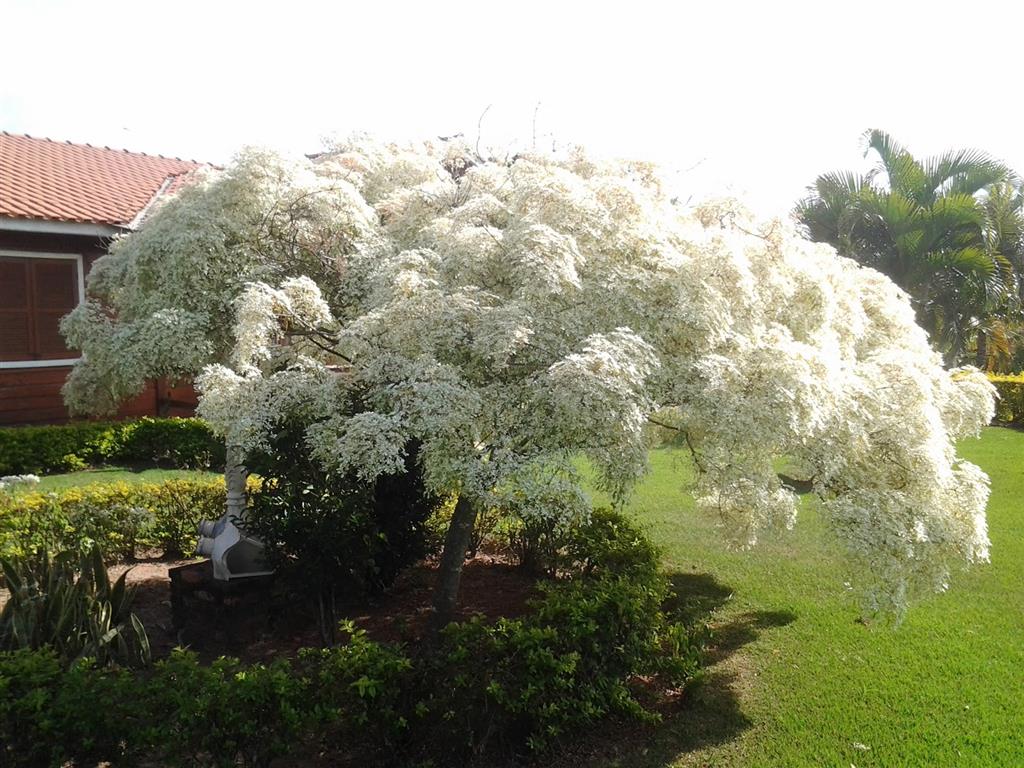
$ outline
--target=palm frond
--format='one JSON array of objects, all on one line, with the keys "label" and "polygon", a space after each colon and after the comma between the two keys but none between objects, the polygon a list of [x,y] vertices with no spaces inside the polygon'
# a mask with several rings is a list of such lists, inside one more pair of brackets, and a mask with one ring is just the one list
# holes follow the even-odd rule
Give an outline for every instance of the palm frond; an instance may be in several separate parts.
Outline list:
[{"label": "palm frond", "polygon": [[906,149],[885,132],[877,129],[872,129],[863,134],[866,143],[865,156],[873,150],[878,156],[881,165],[869,178],[872,182],[878,173],[884,173],[887,178],[889,189],[911,199],[923,202],[927,196],[927,179],[921,166]]},{"label": "palm frond", "polygon": [[1005,164],[978,150],[964,149],[951,151],[937,157],[925,159],[922,164],[930,187],[939,195],[951,192],[973,195],[986,188],[1001,181],[1012,181],[1016,176]]}]

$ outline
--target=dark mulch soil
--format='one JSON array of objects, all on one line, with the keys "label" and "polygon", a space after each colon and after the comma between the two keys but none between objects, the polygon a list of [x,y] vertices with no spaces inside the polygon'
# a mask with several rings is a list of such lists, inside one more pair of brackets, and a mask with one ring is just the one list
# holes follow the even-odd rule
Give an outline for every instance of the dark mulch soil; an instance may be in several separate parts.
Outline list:
[{"label": "dark mulch soil", "polygon": [[[201,593],[188,601],[184,627],[172,628],[168,569],[193,561],[169,561],[144,561],[128,566],[115,566],[110,570],[113,579],[130,566],[129,583],[137,587],[134,609],[147,628],[154,658],[166,657],[176,645],[187,646],[207,660],[228,654],[252,662],[294,655],[300,648],[321,645],[312,595],[301,595],[282,587],[246,597],[231,598],[220,604]],[[423,635],[437,573],[436,562],[426,561],[405,571],[391,588],[371,604],[340,606],[338,619],[351,619],[374,640],[413,643]],[[490,619],[521,616],[525,611],[527,601],[536,594],[535,580],[506,561],[492,556],[480,555],[467,563],[463,574],[457,620],[479,614]]]}]

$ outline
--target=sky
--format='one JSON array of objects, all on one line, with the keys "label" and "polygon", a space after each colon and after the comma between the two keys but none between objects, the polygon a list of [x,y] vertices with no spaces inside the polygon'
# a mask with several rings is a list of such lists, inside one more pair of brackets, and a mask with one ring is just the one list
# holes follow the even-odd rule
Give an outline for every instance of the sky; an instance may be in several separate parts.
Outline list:
[{"label": "sky", "polygon": [[737,194],[765,212],[786,213],[818,174],[829,170],[867,168],[860,136],[869,128],[883,128],[921,157],[960,147],[983,149],[1024,173],[1024,132],[1021,128],[1021,59],[1024,4],[978,0],[970,3],[861,0],[742,2],[735,0],[582,2],[350,2],[187,0],[164,2],[105,0],[0,0],[0,25],[6,32],[0,55],[0,130],[222,163],[244,144],[266,145],[288,152],[315,152],[324,138],[364,131],[400,141],[461,134],[486,149],[582,146],[597,155],[648,159],[662,164],[679,194],[696,199],[712,194]]}]

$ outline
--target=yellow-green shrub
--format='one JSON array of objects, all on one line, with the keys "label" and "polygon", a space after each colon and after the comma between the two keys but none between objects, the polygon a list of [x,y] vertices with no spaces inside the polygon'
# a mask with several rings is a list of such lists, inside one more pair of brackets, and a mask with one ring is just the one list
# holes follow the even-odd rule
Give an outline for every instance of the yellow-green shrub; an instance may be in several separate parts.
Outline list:
[{"label": "yellow-green shrub", "polygon": [[[0,557],[21,556],[42,548],[54,551],[72,548],[96,541],[107,557],[130,559],[140,550],[158,549],[171,556],[190,552],[195,546],[196,527],[201,519],[217,519],[223,512],[225,499],[224,479],[177,479],[154,483],[131,484],[122,482],[89,485],[46,493],[0,494]],[[250,490],[258,489],[258,481],[250,480]]]},{"label": "yellow-green shrub", "polygon": [[996,375],[990,374],[989,379],[997,389],[999,397],[996,404],[996,420],[1008,424],[1024,424],[1024,374],[1008,375]]}]

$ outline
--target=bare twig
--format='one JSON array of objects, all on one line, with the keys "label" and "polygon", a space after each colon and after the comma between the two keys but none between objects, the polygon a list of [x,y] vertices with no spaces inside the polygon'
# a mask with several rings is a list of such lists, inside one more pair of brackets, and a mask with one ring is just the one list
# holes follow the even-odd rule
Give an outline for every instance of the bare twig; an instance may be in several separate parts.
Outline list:
[{"label": "bare twig", "polygon": [[482,129],[482,123],[486,115],[490,110],[492,105],[489,104],[481,114],[478,120],[478,130],[475,145],[475,150],[478,158],[482,157],[479,147]]},{"label": "bare twig", "polygon": [[536,131],[537,123],[537,117],[541,103],[539,100],[535,106],[532,124],[532,151],[536,152],[537,129]]}]

